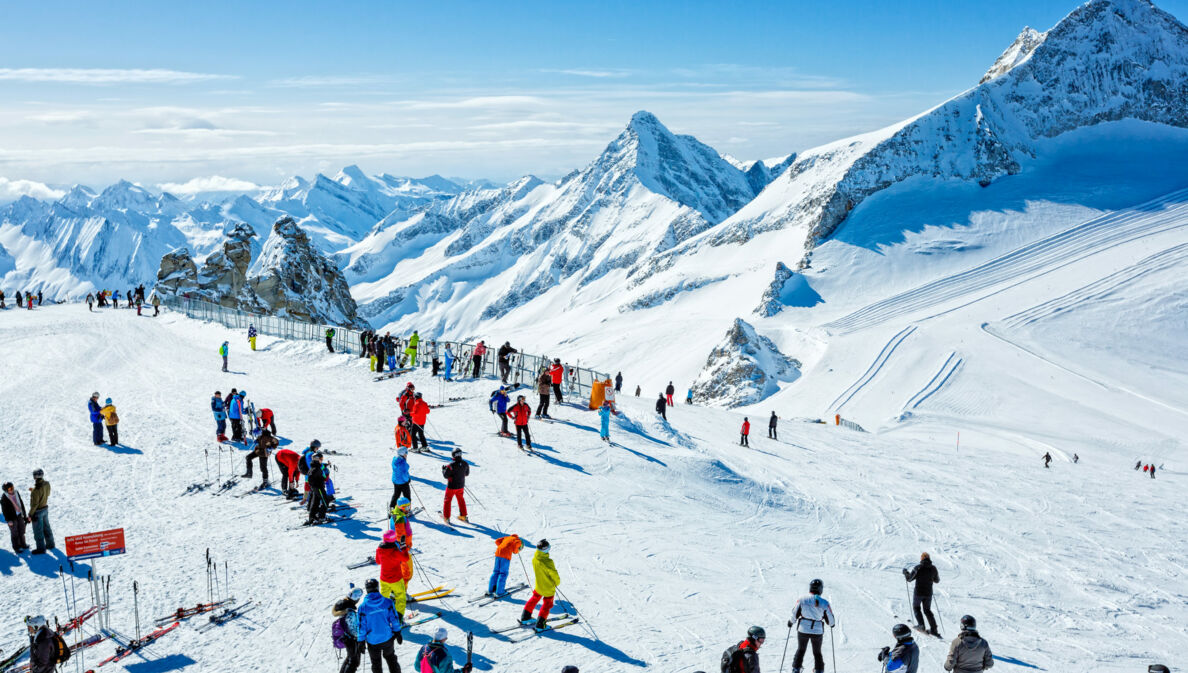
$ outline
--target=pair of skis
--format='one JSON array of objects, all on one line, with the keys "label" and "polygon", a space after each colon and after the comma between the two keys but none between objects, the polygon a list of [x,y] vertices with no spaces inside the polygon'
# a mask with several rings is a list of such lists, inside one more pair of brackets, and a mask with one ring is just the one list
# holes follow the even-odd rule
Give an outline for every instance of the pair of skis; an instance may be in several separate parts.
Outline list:
[{"label": "pair of skis", "polygon": [[504,592],[497,594],[486,593],[469,600],[467,603],[481,607],[500,600],[506,597],[528,588],[527,583],[521,583],[505,590]]},{"label": "pair of skis", "polygon": [[222,612],[209,616],[209,622],[195,629],[199,632],[205,632],[234,620],[259,606],[250,600],[233,607],[225,608]]},{"label": "pair of skis", "polygon": [[91,606],[77,616],[69,620],[65,624],[56,624],[56,631],[60,634],[65,635],[78,628],[89,619],[100,611],[97,606]]},{"label": "pair of skis", "polygon": [[455,589],[443,586],[438,586],[428,590],[407,595],[407,604],[418,603],[444,598],[453,594]]},{"label": "pair of skis", "polygon": [[174,621],[173,623],[166,626],[159,627],[142,638],[138,640],[130,641],[127,645],[118,647],[115,654],[100,662],[97,667],[101,667],[109,663],[114,663],[119,661],[131,654],[154,642],[158,639],[179,627],[181,621]]},{"label": "pair of skis", "polygon": [[403,623],[401,629],[402,630],[431,621],[441,618],[443,614],[442,612],[435,612],[435,613],[417,620]]},{"label": "pair of skis", "polygon": [[378,382],[384,380],[390,379],[403,374],[413,371],[411,368],[404,368],[393,371],[386,372],[374,378],[374,381]]},{"label": "pair of skis", "polygon": [[299,525],[290,527],[288,530],[298,530],[323,526],[329,524],[352,520],[352,516],[348,514],[344,515],[330,516],[320,520],[312,522],[306,521]]},{"label": "pair of skis", "polygon": [[162,624],[172,621],[180,621],[199,614],[212,611],[223,605],[234,602],[234,597],[224,600],[206,603],[199,603],[191,607],[179,607],[175,612],[165,616],[160,617],[155,620],[157,624]]},{"label": "pair of skis", "polygon": [[555,617],[551,617],[547,619],[545,628],[541,630],[535,630],[535,624],[536,620],[518,623],[513,626],[497,629],[490,630],[490,634],[500,634],[514,632],[525,629],[531,629],[532,632],[522,637],[514,638],[510,638],[511,642],[519,642],[530,639],[541,634],[569,627],[579,623],[580,618],[567,614]]},{"label": "pair of skis", "polygon": [[[28,648],[27,646],[21,648],[9,658],[0,663],[0,671],[4,671],[7,673],[26,673],[31,670],[32,664],[30,661],[16,667],[15,662],[21,658]],[[81,650],[91,647],[105,641],[107,636],[100,634],[95,634],[77,643],[69,644],[69,649],[72,654],[76,653]]]}]

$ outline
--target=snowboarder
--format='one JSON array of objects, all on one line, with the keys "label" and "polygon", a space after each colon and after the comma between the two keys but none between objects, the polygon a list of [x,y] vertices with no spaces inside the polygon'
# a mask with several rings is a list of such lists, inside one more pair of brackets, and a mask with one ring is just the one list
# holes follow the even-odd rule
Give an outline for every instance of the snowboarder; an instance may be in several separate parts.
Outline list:
[{"label": "snowboarder", "polygon": [[298,468],[298,464],[300,460],[300,455],[296,452],[290,449],[279,449],[275,454],[275,458],[282,480],[282,489],[286,496],[291,499],[295,497],[297,492],[296,488],[300,478],[300,472]]},{"label": "snowboarder", "polygon": [[507,437],[511,436],[508,426],[507,409],[509,400],[505,386],[500,386],[499,389],[493,392],[489,400],[489,409],[493,414],[497,414],[501,421],[501,429],[498,434]]},{"label": "snowboarder", "polygon": [[459,669],[455,669],[452,657],[445,648],[445,642],[448,636],[447,630],[443,627],[439,627],[434,634],[432,641],[424,645],[418,652],[414,661],[414,670],[420,673],[472,673],[472,664],[468,662]]},{"label": "snowboarder", "polygon": [[936,620],[931,609],[933,594],[933,584],[940,582],[938,569],[934,566],[927,552],[922,552],[919,564],[910,569],[903,569],[903,573],[907,582],[915,582],[913,594],[912,608],[916,619],[916,628],[921,631],[925,631],[924,617],[927,617],[928,623],[927,633],[934,636],[938,636]]},{"label": "snowboarder", "polygon": [[452,461],[442,466],[442,473],[447,482],[446,485],[442,515],[448,523],[451,516],[451,501],[456,498],[458,502],[459,520],[468,523],[467,508],[465,498],[465,482],[470,470],[470,466],[462,457],[462,451],[459,447],[452,451]]},{"label": "snowboarder", "polygon": [[609,428],[612,411],[609,404],[605,400],[599,410],[600,422],[600,437],[603,441],[610,442],[609,435]]},{"label": "snowboarder", "polygon": [[494,567],[489,580],[487,596],[494,597],[506,593],[506,583],[510,570],[510,562],[512,555],[521,553],[523,542],[517,535],[513,534],[499,538],[495,542],[496,547]]},{"label": "snowboarder", "polygon": [[749,438],[750,424],[748,418],[744,416],[744,420],[741,427],[741,431],[740,446],[749,446]]},{"label": "snowboarder", "polygon": [[777,439],[777,428],[778,418],[775,412],[773,411],[769,420],[769,439]]},{"label": "snowboarder", "polygon": [[523,395],[517,396],[517,403],[508,410],[509,415],[513,418],[516,431],[516,436],[518,447],[523,448],[526,441],[529,452],[533,449],[528,424],[532,411],[531,407],[527,404]]},{"label": "snowboarder", "polygon": [[245,456],[246,472],[243,477],[250,480],[253,476],[252,459],[257,457],[262,477],[261,489],[269,487],[268,466],[268,458],[271,451],[277,448],[279,442],[268,429],[264,429],[260,434],[253,449]]},{"label": "snowboarder", "polygon": [[518,350],[510,346],[510,342],[508,341],[498,349],[497,353],[501,379],[504,384],[507,384],[511,369],[510,358],[511,354],[518,353]]},{"label": "snowboarder", "polygon": [[444,359],[444,381],[452,381],[452,372],[455,356],[451,348],[450,344],[446,344],[443,355]]},{"label": "snowboarder", "polygon": [[746,638],[737,645],[730,647],[723,653],[721,669],[723,673],[759,673],[760,669],[758,657],[758,649],[764,644],[766,637],[765,630],[759,626],[753,626],[748,629]]},{"label": "snowboarder", "polygon": [[248,342],[251,350],[256,352],[256,343],[257,331],[253,324],[249,324],[247,335]]},{"label": "snowboarder", "polygon": [[1044,462],[1044,468],[1048,468],[1050,463],[1052,460],[1050,453],[1046,452],[1042,459]]},{"label": "snowboarder", "polygon": [[219,349],[219,353],[222,358],[222,371],[227,373],[228,368],[229,342],[224,341]]},{"label": "snowboarder", "polygon": [[22,498],[16,491],[13,482],[3,484],[3,492],[0,496],[0,510],[3,514],[3,518],[10,531],[10,538],[14,553],[18,554],[29,549],[25,536],[27,524],[31,521]]},{"label": "snowboarder", "polygon": [[964,615],[961,619],[961,632],[952,642],[944,664],[944,670],[956,673],[978,673],[992,667],[994,662],[990,648],[987,642],[978,635],[975,618],[969,615]]},{"label": "snowboarder", "polygon": [[35,483],[34,487],[30,487],[30,499],[29,508],[35,543],[35,548],[31,553],[35,555],[43,554],[55,548],[55,543],[51,526],[48,519],[49,511],[48,501],[51,491],[50,483],[44,479],[44,471],[38,467],[33,473]]},{"label": "snowboarder", "polygon": [[[394,489],[388,509],[394,508],[400,497],[411,498],[410,484],[411,476],[407,460],[408,446],[399,446],[391,464],[391,478]],[[397,427],[397,441],[399,445],[401,426]]]},{"label": "snowboarder", "polygon": [[554,597],[561,582],[556,566],[550,556],[550,545],[547,539],[543,539],[538,542],[536,551],[533,557],[533,567],[535,579],[535,585],[532,594],[525,604],[519,620],[522,625],[532,624],[532,614],[538,602],[542,603],[540,609],[535,628],[537,632],[547,629],[547,619],[554,603]]},{"label": "snowboarder", "polygon": [[825,670],[824,660],[821,649],[824,631],[824,625],[828,624],[832,628],[835,621],[832,610],[827,600],[821,596],[823,589],[823,580],[815,579],[810,582],[808,595],[800,599],[795,610],[794,619],[788,622],[789,627],[797,626],[797,647],[792,664],[792,673],[801,673],[804,658],[809,644],[811,643],[814,659],[814,671],[819,673]]},{"label": "snowboarder", "polygon": [[666,409],[668,405],[666,401],[663,392],[659,396],[655,406],[656,411],[662,418],[667,423],[666,413]]},{"label": "snowboarder", "polygon": [[391,600],[381,594],[378,579],[367,579],[365,586],[367,593],[358,609],[359,629],[360,640],[366,643],[373,673],[383,673],[383,662],[387,662],[389,673],[399,673],[400,669],[393,643],[402,643],[401,624]]},{"label": "snowboarder", "polygon": [[391,600],[401,623],[406,609],[407,597],[406,591],[407,583],[412,577],[412,567],[408,548],[406,544],[400,540],[400,536],[396,530],[388,530],[383,533],[381,544],[376,549],[375,560],[380,569],[380,593]]},{"label": "snowboarder", "polygon": [[473,373],[474,378],[479,378],[481,375],[483,356],[487,349],[484,341],[481,340],[474,348],[472,353]]},{"label": "snowboarder", "polygon": [[336,334],[336,330],[332,327],[328,327],[325,331],[325,340],[327,349],[329,353],[334,353],[333,340]]},{"label": "snowboarder", "polygon": [[355,587],[348,596],[341,599],[335,604],[332,610],[332,615],[336,618],[332,625],[332,638],[335,648],[344,650],[345,657],[338,673],[355,673],[359,667],[362,652],[365,648],[359,637],[359,624],[357,606],[363,595],[363,591]]},{"label": "snowboarder", "polygon": [[411,419],[410,429],[412,444],[414,449],[419,441],[421,450],[427,450],[428,446],[424,430],[430,410],[428,403],[424,401],[420,392],[415,392],[409,411]]},{"label": "snowboarder", "polygon": [[[404,353],[407,358],[407,364],[412,367],[417,367],[417,354],[420,338],[418,332],[415,330],[409,338]],[[402,359],[401,366],[403,367],[405,363]]]},{"label": "snowboarder", "polygon": [[555,397],[555,401],[559,404],[563,403],[561,388],[564,374],[564,367],[561,363],[560,358],[555,358],[553,364],[549,367],[549,371],[553,392]]},{"label": "snowboarder", "polygon": [[537,380],[537,391],[539,395],[539,401],[536,413],[537,417],[551,418],[548,413],[550,404],[551,384],[551,378],[547,371],[542,369],[541,373]]},{"label": "snowboarder", "polygon": [[103,432],[103,419],[101,411],[102,407],[99,403],[99,393],[94,391],[88,403],[88,406],[93,433],[92,441],[95,446],[99,446],[104,443]]},{"label": "snowboarder", "polygon": [[878,661],[884,664],[884,671],[888,673],[892,672],[901,673],[917,673],[919,661],[919,650],[912,637],[910,628],[904,624],[896,624],[892,629],[892,633],[896,640],[895,648],[884,646],[878,655]]},{"label": "snowboarder", "polygon": [[111,398],[106,398],[104,406],[100,412],[103,417],[108,433],[111,447],[119,445],[118,436],[118,426],[119,418]]},{"label": "snowboarder", "polygon": [[321,521],[326,518],[329,502],[329,497],[326,489],[327,481],[327,476],[322,464],[323,456],[320,452],[315,452],[310,458],[308,474],[306,476],[306,482],[309,489],[309,500],[307,524],[313,524]]},{"label": "snowboarder", "polygon": [[1142,466],[1142,462],[1140,459],[1136,464],[1134,468],[1135,471],[1139,471]]},{"label": "snowboarder", "polygon": [[58,660],[58,637],[49,626],[44,616],[39,615],[28,618],[27,625],[29,636],[29,661],[31,673],[54,673]]},{"label": "snowboarder", "polygon": [[88,306],[88,311],[93,311],[94,297],[90,292],[86,297],[86,302]]},{"label": "snowboarder", "polygon": [[675,393],[675,388],[671,380],[667,386],[665,390],[666,400],[668,406],[674,406],[673,397]]}]

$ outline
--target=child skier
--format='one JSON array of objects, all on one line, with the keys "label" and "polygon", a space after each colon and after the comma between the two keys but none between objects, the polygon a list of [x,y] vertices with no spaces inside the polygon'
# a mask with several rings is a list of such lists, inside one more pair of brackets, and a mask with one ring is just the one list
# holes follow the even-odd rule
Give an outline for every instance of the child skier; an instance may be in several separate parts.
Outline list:
[{"label": "child skier", "polygon": [[[389,508],[395,507],[398,499],[403,497],[407,500],[411,495],[410,482],[411,478],[409,466],[407,459],[408,443],[398,447],[396,456],[391,461],[391,477],[394,490],[390,501]],[[397,444],[402,443],[401,432],[404,428],[398,425],[397,430]],[[408,441],[408,434],[405,429],[404,436],[404,441]]]}]

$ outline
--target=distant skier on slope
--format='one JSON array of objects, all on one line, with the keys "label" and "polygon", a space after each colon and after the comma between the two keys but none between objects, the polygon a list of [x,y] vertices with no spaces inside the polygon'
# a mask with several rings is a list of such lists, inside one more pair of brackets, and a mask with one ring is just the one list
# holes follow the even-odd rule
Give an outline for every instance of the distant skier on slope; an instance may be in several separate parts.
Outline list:
[{"label": "distant skier on slope", "polygon": [[749,437],[750,425],[748,417],[744,417],[740,432],[741,433],[740,446],[749,446]]},{"label": "distant skier on slope", "polygon": [[675,393],[675,388],[672,381],[670,381],[665,390],[666,400],[668,406],[674,406],[673,396]]},{"label": "distant skier on slope", "polygon": [[1042,459],[1044,462],[1044,468],[1048,468],[1050,463],[1052,460],[1050,453],[1046,452]]},{"label": "distant skier on slope", "polygon": [[667,422],[666,413],[666,409],[668,405],[666,401],[663,392],[659,396],[655,406],[656,412],[661,416],[663,420]]},{"label": "distant skier on slope", "polygon": [[612,411],[610,406],[605,400],[599,410],[600,422],[600,437],[603,441],[610,442],[609,433],[609,428]]},{"label": "distant skier on slope", "polygon": [[465,498],[465,482],[470,470],[470,466],[462,457],[462,451],[459,447],[452,451],[452,461],[442,466],[442,473],[446,481],[446,486],[442,513],[443,517],[448,523],[451,516],[451,501],[457,498],[459,513],[459,521],[468,522],[467,510]]},{"label": "distant skier on slope", "polygon": [[822,595],[824,585],[821,579],[813,579],[809,585],[809,594],[799,600],[793,617],[795,621],[789,620],[788,627],[797,626],[797,645],[792,664],[792,673],[802,673],[802,667],[807,648],[811,643],[814,659],[814,671],[820,673],[825,670],[824,658],[821,649],[825,625],[833,627],[835,620],[830,604]]},{"label": "distant skier on slope", "polygon": [[904,624],[896,624],[892,629],[892,633],[896,640],[896,644],[894,648],[884,646],[878,655],[878,661],[884,664],[884,671],[888,673],[917,673],[919,662],[919,649],[912,637],[910,628]]},{"label": "distant skier on slope", "polygon": [[777,434],[777,430],[778,418],[773,410],[771,416],[769,420],[769,438],[774,439],[778,439]]},{"label": "distant skier on slope", "polygon": [[922,552],[919,564],[910,569],[902,569],[906,582],[915,582],[913,594],[912,608],[916,619],[916,628],[921,631],[925,631],[924,618],[927,617],[928,623],[927,633],[934,636],[938,636],[936,620],[931,609],[933,594],[933,584],[940,582],[938,569],[934,566],[927,552]]},{"label": "distant skier on slope", "polygon": [[533,558],[533,567],[535,579],[535,585],[532,594],[525,604],[520,617],[520,623],[526,625],[531,624],[533,611],[539,601],[541,605],[535,628],[538,632],[546,629],[548,615],[554,605],[554,597],[561,582],[559,574],[553,561],[550,556],[550,545],[547,539],[543,539],[538,542],[536,551]]},{"label": "distant skier on slope", "polygon": [[994,664],[992,652],[987,642],[978,635],[975,618],[969,615],[961,617],[961,632],[952,642],[944,664],[944,669],[953,673],[979,673],[991,668]]},{"label": "distant skier on slope", "polygon": [[760,668],[758,656],[758,649],[764,644],[766,637],[765,630],[759,626],[753,626],[748,629],[746,638],[741,642],[727,649],[722,655],[721,668],[721,673],[760,673]]}]

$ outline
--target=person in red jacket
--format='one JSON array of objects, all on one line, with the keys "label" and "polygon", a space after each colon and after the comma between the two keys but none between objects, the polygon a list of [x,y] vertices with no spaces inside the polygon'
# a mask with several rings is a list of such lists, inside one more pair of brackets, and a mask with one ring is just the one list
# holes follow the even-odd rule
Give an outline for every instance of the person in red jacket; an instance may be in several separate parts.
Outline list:
[{"label": "person in red jacket", "polygon": [[548,371],[551,378],[552,387],[556,401],[559,404],[563,402],[561,387],[565,370],[558,357],[553,362]]},{"label": "person in red jacket", "polygon": [[406,416],[410,416],[410,412],[411,406],[415,398],[415,388],[414,383],[410,382],[406,385],[406,389],[398,396],[398,403],[401,413]]},{"label": "person in red jacket", "polygon": [[483,357],[487,349],[484,341],[480,341],[474,348],[472,353],[473,371],[474,378],[479,378],[481,375],[483,361]]},{"label": "person in red jacket", "polygon": [[410,430],[411,434],[412,448],[416,448],[418,439],[422,450],[428,449],[427,442],[424,431],[424,427],[427,422],[427,417],[430,412],[430,407],[422,398],[422,393],[416,392],[409,406],[409,415],[411,419]]},{"label": "person in red jacket", "polygon": [[300,475],[298,466],[300,458],[299,454],[289,449],[279,449],[274,455],[277,464],[281,475],[282,485],[282,489],[286,494],[291,496],[296,494],[296,485],[300,480]]},{"label": "person in red jacket", "polygon": [[399,540],[396,531],[390,530],[384,533],[382,542],[376,549],[375,560],[380,569],[380,593],[393,601],[395,609],[402,623],[407,601],[407,583],[412,577],[412,567],[409,551],[405,544]]},{"label": "person in red jacket", "polygon": [[508,410],[508,413],[512,418],[515,423],[517,444],[522,449],[525,441],[530,452],[533,448],[528,426],[529,419],[532,413],[530,405],[526,403],[525,396],[521,395],[517,397],[517,403]]},{"label": "person in red jacket", "polygon": [[748,435],[749,437],[750,426],[749,419],[745,417],[741,429],[741,433],[740,446],[749,446]]},{"label": "person in red jacket", "polygon": [[269,408],[263,408],[259,410],[259,419],[260,427],[267,427],[272,435],[276,435],[277,431],[276,430],[273,411]]}]

